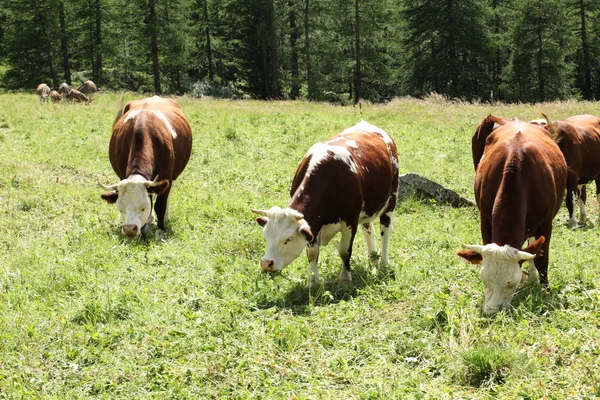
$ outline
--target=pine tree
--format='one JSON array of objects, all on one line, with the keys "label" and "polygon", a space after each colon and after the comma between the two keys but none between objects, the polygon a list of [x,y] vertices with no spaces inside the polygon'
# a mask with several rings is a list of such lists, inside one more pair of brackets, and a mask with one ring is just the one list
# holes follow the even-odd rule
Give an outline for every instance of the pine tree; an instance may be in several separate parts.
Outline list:
[{"label": "pine tree", "polygon": [[59,32],[57,27],[59,26],[58,6],[55,0],[33,0],[29,1],[11,0],[4,0],[2,4],[6,16],[5,35],[5,52],[9,68],[4,77],[4,86],[11,88],[35,87],[39,83],[44,82],[56,87],[60,81],[57,70],[59,50],[58,43]]},{"label": "pine tree", "polygon": [[491,83],[487,72],[484,67],[490,55],[489,31],[487,27],[488,17],[487,6],[480,0],[405,0],[402,14],[406,22],[407,33],[404,42],[408,56],[407,65],[408,88],[412,94],[423,95],[433,91],[450,97],[477,98],[489,98]]},{"label": "pine tree", "polygon": [[569,25],[563,1],[557,0],[538,0],[534,2],[523,0],[518,5],[514,24],[511,28],[511,45],[512,51],[510,63],[504,72],[502,88],[508,100],[529,102],[546,101],[557,99],[564,99],[570,96],[572,92],[571,88],[573,69],[573,64],[567,61],[573,47],[572,38],[569,34]]}]

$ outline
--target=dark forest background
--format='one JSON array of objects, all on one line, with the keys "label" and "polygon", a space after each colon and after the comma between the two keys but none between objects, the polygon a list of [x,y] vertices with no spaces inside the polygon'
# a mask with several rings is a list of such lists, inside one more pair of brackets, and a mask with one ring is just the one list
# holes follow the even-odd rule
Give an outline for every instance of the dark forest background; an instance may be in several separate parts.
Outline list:
[{"label": "dark forest background", "polygon": [[484,101],[533,102],[572,98],[595,99],[600,97],[600,0],[69,0],[0,0],[0,87],[6,90],[33,89],[41,81],[55,87],[62,82],[77,84],[89,78],[105,89],[119,89],[170,94],[192,93],[197,96],[305,99],[338,102],[354,102],[361,99],[377,102],[400,96],[423,96],[433,92],[452,98]]}]

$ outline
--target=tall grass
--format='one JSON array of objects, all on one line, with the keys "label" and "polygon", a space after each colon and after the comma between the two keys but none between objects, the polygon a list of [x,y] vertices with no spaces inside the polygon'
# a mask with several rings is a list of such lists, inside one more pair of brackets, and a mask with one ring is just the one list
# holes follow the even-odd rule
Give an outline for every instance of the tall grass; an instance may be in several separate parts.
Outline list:
[{"label": "tall grass", "polygon": [[[303,256],[279,274],[261,274],[258,263],[266,247],[250,209],[286,205],[294,170],[310,146],[364,119],[387,130],[398,145],[402,172],[417,172],[472,198],[473,169],[469,141],[477,124],[490,112],[505,117],[538,118],[542,111],[554,119],[582,113],[600,114],[599,104],[570,102],[533,105],[492,105],[406,99],[358,108],[298,102],[215,101],[177,98],[195,133],[191,162],[174,187],[168,236],[164,242],[126,240],[120,235],[116,209],[102,201],[95,181],[117,182],[108,159],[107,148],[119,95],[102,92],[91,105],[41,104],[34,94],[0,94],[0,398],[437,398],[593,398],[600,394],[600,319],[598,205],[590,198],[590,223],[576,231],[567,230],[565,209],[556,218],[550,253],[549,279],[552,294],[541,293],[539,285],[525,286],[518,291],[511,310],[489,319],[481,314],[482,290],[477,269],[460,261],[454,253],[461,243],[481,243],[477,210],[409,200],[397,206],[389,268],[372,272],[363,238],[357,238],[352,263],[354,282],[350,286],[336,281],[340,266],[335,243],[323,249],[320,264],[323,286],[305,288],[307,262]],[[141,97],[126,93],[126,100]]]}]

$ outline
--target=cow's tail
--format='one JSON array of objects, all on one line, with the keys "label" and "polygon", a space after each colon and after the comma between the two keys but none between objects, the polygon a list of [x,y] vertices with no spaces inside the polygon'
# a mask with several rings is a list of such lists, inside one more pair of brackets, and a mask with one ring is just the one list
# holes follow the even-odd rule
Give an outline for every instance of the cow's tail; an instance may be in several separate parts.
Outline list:
[{"label": "cow's tail", "polygon": [[119,101],[119,106],[118,111],[114,120],[113,125],[113,127],[120,118],[121,118],[124,113],[124,94],[122,94]]}]

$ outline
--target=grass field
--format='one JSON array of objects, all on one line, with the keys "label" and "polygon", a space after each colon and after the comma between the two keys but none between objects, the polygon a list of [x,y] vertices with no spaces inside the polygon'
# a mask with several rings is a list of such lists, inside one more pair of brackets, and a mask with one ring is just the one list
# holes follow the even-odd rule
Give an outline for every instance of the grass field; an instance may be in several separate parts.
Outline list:
[{"label": "grass field", "polygon": [[[600,398],[600,248],[598,205],[590,195],[590,222],[576,231],[569,231],[564,207],[555,221],[550,253],[549,277],[552,294],[541,294],[539,285],[522,286],[513,302],[514,309],[486,319],[481,312],[483,288],[476,268],[461,261],[454,253],[462,243],[481,243],[478,211],[413,200],[398,204],[388,268],[375,272],[370,268],[363,238],[357,236],[352,262],[354,282],[349,285],[336,282],[340,267],[336,241],[323,249],[320,260],[321,286],[305,288],[307,262],[303,255],[280,274],[261,273],[259,261],[266,247],[250,209],[286,205],[293,172],[310,146],[364,119],[383,128],[397,141],[402,173],[417,172],[472,198],[473,167],[469,142],[477,124],[490,112],[503,117],[539,118],[541,111],[556,119],[582,113],[600,114],[600,104],[574,102],[533,105],[473,105],[431,100],[398,99],[388,104],[357,108],[298,102],[219,101],[178,98],[195,134],[191,161],[173,189],[170,227],[165,242],[125,240],[120,234],[117,209],[101,200],[96,182],[117,183],[108,159],[108,142],[120,95],[101,93],[91,105],[41,104],[34,94],[0,94],[0,398],[29,399],[119,398],[123,399],[170,398],[369,399],[535,399]],[[126,93],[125,100],[142,97]]]}]

